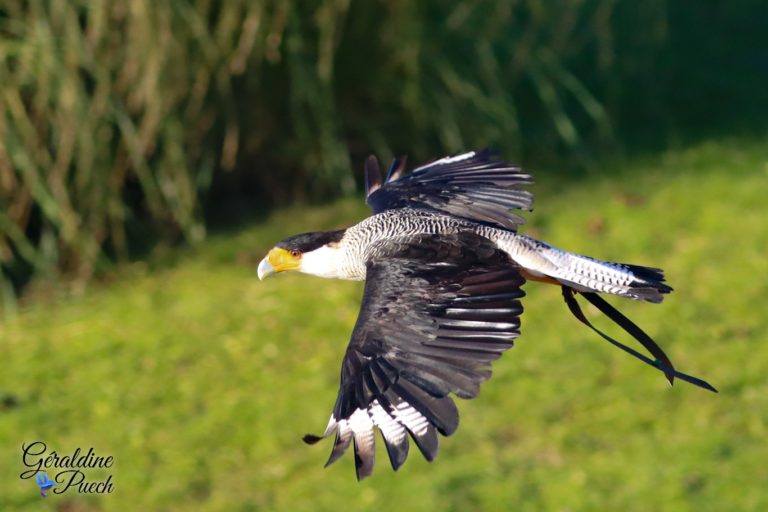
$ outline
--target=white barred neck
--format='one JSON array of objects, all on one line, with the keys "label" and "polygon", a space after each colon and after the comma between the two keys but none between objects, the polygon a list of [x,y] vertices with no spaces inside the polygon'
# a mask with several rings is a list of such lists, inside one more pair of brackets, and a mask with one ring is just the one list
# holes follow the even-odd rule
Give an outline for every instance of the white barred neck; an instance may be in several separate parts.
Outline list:
[{"label": "white barred neck", "polygon": [[303,254],[298,270],[303,273],[331,279],[360,280],[365,279],[365,269],[364,262],[355,261],[362,258],[357,257],[351,245],[343,240],[337,243],[326,244],[314,250]]},{"label": "white barred neck", "polygon": [[304,273],[326,278],[353,280],[364,280],[366,272],[366,256],[372,244],[396,237],[413,235],[421,233],[430,234],[449,234],[468,227],[473,227],[471,223],[454,219],[444,215],[423,210],[406,208],[397,210],[389,210],[369,217],[347,229],[341,240],[323,245],[314,250],[303,253],[300,265],[297,270]]}]

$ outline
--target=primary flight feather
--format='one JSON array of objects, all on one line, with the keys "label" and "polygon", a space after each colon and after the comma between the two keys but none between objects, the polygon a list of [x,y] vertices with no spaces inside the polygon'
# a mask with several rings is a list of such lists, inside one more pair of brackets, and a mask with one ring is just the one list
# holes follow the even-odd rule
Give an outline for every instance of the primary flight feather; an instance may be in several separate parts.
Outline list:
[{"label": "primary flight feather", "polygon": [[[467,399],[476,397],[481,383],[491,377],[490,364],[512,345],[520,332],[522,285],[529,280],[561,285],[565,302],[576,317],[614,345],[663,372],[671,383],[675,377],[715,392],[709,383],[676,370],[667,356],[647,334],[596,294],[600,292],[658,304],[670,291],[661,269],[602,261],[564,251],[516,232],[524,220],[510,209],[532,210],[533,195],[520,187],[532,183],[531,177],[487,150],[443,158],[405,174],[405,160],[395,160],[383,180],[376,159],[370,156],[365,165],[367,200],[374,215],[347,229],[296,235],[279,242],[258,265],[259,278],[290,269],[327,278],[365,280],[362,306],[342,363],[340,390],[327,427],[322,436],[306,435],[304,440],[311,444],[331,435],[336,437],[328,463],[334,462],[353,444],[358,480],[370,475],[374,467],[375,429],[381,433],[392,466],[396,471],[405,461],[412,441],[427,460],[434,460],[438,450],[438,433],[447,437],[457,429],[459,416],[450,394]],[[650,352],[650,358],[595,329],[583,314],[574,296],[579,293],[638,340]]]}]

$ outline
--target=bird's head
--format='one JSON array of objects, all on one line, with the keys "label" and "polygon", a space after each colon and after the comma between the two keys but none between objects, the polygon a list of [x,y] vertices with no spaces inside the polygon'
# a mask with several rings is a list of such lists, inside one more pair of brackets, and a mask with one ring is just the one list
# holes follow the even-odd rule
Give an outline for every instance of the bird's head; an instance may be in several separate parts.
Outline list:
[{"label": "bird's head", "polygon": [[274,273],[293,270],[322,277],[338,277],[343,258],[340,244],[346,229],[330,231],[305,233],[287,238],[278,243],[258,265],[258,276],[261,280]]}]

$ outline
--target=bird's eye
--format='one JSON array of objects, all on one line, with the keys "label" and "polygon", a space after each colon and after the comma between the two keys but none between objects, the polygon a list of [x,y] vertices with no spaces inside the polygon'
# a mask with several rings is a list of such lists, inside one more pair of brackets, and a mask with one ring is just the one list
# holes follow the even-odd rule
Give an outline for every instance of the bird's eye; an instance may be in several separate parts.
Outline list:
[{"label": "bird's eye", "polygon": [[294,250],[290,250],[290,255],[294,258],[298,258],[300,255],[301,254],[299,250],[293,249]]}]

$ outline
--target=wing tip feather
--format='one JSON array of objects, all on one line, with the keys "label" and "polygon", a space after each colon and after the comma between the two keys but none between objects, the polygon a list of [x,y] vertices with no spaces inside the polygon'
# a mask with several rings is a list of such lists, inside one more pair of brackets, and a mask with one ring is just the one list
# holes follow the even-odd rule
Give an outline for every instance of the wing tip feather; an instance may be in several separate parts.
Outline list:
[{"label": "wing tip feather", "polygon": [[365,169],[366,197],[368,197],[382,187],[382,179],[378,160],[375,155],[369,155],[365,162],[364,171]]}]

